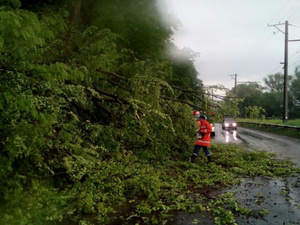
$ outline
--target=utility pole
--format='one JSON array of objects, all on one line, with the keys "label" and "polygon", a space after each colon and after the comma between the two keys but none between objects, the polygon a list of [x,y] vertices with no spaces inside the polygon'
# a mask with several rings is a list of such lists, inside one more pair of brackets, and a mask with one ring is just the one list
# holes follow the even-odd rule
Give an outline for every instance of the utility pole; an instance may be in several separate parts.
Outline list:
[{"label": "utility pole", "polygon": [[288,80],[288,21],[285,21],[285,43],[284,60],[284,103],[283,118],[283,122],[286,122],[288,119],[288,85],[287,86]]},{"label": "utility pole", "polygon": [[[300,39],[292,40],[288,40],[288,21],[285,21],[285,23],[282,23],[270,25],[268,23],[268,26],[273,26],[279,30],[275,33],[274,31],[274,34],[278,34],[276,33],[281,32],[284,34],[285,34],[285,42],[284,59],[284,63],[280,63],[283,64],[284,64],[284,85],[283,102],[284,100],[283,106],[284,104],[283,111],[283,122],[286,122],[288,119],[288,42],[300,41]],[[285,25],[285,32],[283,32],[280,28],[276,27],[280,25]]]},{"label": "utility pole", "polygon": [[235,94],[237,97],[237,74],[235,72]]},{"label": "utility pole", "polygon": [[[273,26],[279,30],[275,33],[273,34],[277,34],[278,32],[282,32],[285,36],[285,40],[284,59],[284,84],[283,103],[283,122],[286,122],[288,119],[288,88],[287,90],[288,84],[287,86],[288,80],[288,40],[288,21],[285,21],[285,23],[282,23],[270,25],[268,23],[268,26]],[[276,26],[280,26],[278,25],[285,25],[285,32],[284,32]]]},{"label": "utility pole", "polygon": [[[236,73],[233,75],[228,75],[231,76],[235,81],[235,87],[234,85],[235,93],[236,97],[237,95],[237,74]],[[233,77],[234,75],[234,79]]]}]

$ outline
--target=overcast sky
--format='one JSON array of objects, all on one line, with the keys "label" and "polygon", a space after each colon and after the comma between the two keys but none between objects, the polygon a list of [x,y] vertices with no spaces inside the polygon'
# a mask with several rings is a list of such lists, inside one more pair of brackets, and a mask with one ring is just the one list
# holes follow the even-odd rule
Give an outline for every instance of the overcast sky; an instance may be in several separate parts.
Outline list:
[{"label": "overcast sky", "polygon": [[[196,58],[195,65],[201,79],[205,85],[214,85],[221,84],[228,88],[234,87],[234,80],[230,75],[237,74],[237,82],[257,81],[263,84],[263,79],[269,75],[279,72],[283,73],[283,65],[279,63],[284,61],[284,41],[285,35],[273,26],[267,26],[275,24],[283,23],[287,20],[290,25],[288,28],[289,40],[300,39],[300,0],[164,0],[169,13],[175,14],[182,24],[175,33],[173,38],[176,45],[180,48],[187,47],[198,53],[200,57]],[[295,66],[300,65],[300,41],[296,42],[289,42],[288,46],[289,52],[289,74],[293,75]],[[285,25],[277,25],[284,33]]]}]

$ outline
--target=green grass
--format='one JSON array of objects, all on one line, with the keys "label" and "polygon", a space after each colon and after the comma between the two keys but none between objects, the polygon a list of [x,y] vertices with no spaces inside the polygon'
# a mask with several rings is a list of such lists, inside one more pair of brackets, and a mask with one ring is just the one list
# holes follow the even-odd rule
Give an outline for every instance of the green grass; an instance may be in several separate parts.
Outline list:
[{"label": "green grass", "polygon": [[254,122],[259,123],[276,124],[286,125],[295,126],[299,126],[300,128],[300,119],[293,120],[289,120],[286,122],[281,121],[283,120],[275,119],[270,120],[254,119],[241,119],[239,118],[235,120],[238,122]]},{"label": "green grass", "polygon": [[[238,119],[235,121],[240,122],[238,125],[240,127],[250,128],[269,132],[286,136],[300,139],[300,130],[287,128],[281,127],[267,126],[262,125],[264,124],[269,124],[284,125],[300,127],[300,119],[291,121],[284,123],[280,120],[264,120],[244,119]],[[260,123],[258,124],[252,124],[254,123]]]}]

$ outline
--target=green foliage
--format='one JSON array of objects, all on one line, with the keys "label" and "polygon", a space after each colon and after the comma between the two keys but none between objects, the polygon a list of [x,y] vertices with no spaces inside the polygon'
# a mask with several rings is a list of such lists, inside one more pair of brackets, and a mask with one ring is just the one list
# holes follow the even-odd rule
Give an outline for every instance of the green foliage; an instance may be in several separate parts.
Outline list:
[{"label": "green foliage", "polygon": [[[299,67],[296,67],[295,70],[295,76],[291,83],[291,85],[290,89],[293,97],[292,98],[292,103],[293,103],[292,107],[289,107],[291,116],[293,118],[300,118],[299,108],[300,94],[300,74]],[[288,99],[291,101],[291,98]]]},{"label": "green foliage", "polygon": [[261,107],[255,106],[249,106],[244,108],[246,112],[245,112],[248,118],[249,117],[251,119],[265,119],[264,112],[265,114],[265,110]]},{"label": "green foliage", "polygon": [[45,182],[41,182],[34,180],[29,187],[22,189],[18,194],[14,196],[10,196],[10,200],[6,202],[0,206],[1,215],[0,222],[2,224],[18,224],[22,225],[29,224],[52,224],[57,221],[61,221],[68,215],[72,215],[75,210],[72,205],[68,204],[70,200],[74,198],[74,193],[70,189],[66,189],[63,191],[52,188],[48,186]]},{"label": "green foliage", "polygon": [[284,120],[274,119],[267,119],[263,120],[259,119],[260,120],[256,119],[238,119],[238,121],[245,122],[253,122],[260,123],[273,124],[289,125],[292,126],[299,126],[300,128],[300,119],[293,120],[289,120],[285,122],[282,121]]},{"label": "green foliage", "polygon": [[[261,104],[262,106],[266,111],[265,116],[266,114],[266,118],[277,118],[282,117],[282,113],[283,109],[282,105],[283,99],[283,95],[282,93],[270,92],[266,92],[262,94]],[[270,104],[271,103],[273,104]]]},{"label": "green foliage", "polygon": [[198,220],[196,219],[194,219],[193,222],[193,224],[198,224]]},{"label": "green foliage", "polygon": [[173,31],[168,27],[166,27],[161,19],[161,15],[156,6],[156,1],[126,0],[122,1],[112,0],[106,0],[98,1],[94,0],[83,4],[81,9],[83,14],[83,25],[87,26],[94,25],[102,29],[108,27],[114,32],[122,35],[121,46],[127,49],[131,49],[133,54],[137,57],[143,60],[151,60],[161,57],[166,46],[165,41],[168,40]]},{"label": "green foliage", "polygon": [[[224,148],[215,148],[219,161],[206,167],[187,163],[194,140],[195,124],[191,114],[192,107],[205,108],[203,99],[196,96],[202,91],[202,82],[198,80],[191,53],[182,61],[169,57],[165,51],[171,34],[171,26],[167,27],[159,20],[154,1],[45,1],[41,3],[34,1],[16,1],[7,1],[0,9],[0,133],[0,176],[1,224],[62,224],[72,217],[81,224],[93,223],[80,215],[95,213],[98,223],[105,224],[122,212],[121,208],[129,204],[132,210],[121,219],[130,224],[136,218],[149,224],[164,224],[171,210],[209,210],[209,206],[202,205],[203,196],[191,197],[189,189],[209,188],[216,185],[228,185],[236,182],[236,175],[276,175],[294,171],[285,164],[272,164],[267,156],[259,152],[248,154],[231,146]],[[220,214],[231,216],[226,211]]]},{"label": "green foliage", "polygon": [[[281,73],[275,73],[277,74],[270,75],[269,74],[267,78],[264,78],[264,81],[267,86],[267,88],[271,91],[269,92],[283,93],[284,89],[284,75]],[[292,80],[292,76],[288,76],[287,80],[290,81]],[[291,82],[287,82],[289,83]]]},{"label": "green foliage", "polygon": [[[278,118],[282,117],[283,105],[284,74],[279,73],[268,75],[264,80],[266,86],[262,86],[256,83],[241,84],[237,85],[237,92],[236,97],[243,98],[243,102],[239,103],[239,109],[241,116],[245,117],[249,117],[249,107],[255,107],[262,108],[266,111],[264,113],[266,118]],[[299,72],[297,67],[295,70],[295,76],[288,75],[287,79],[288,99],[289,99],[288,104],[289,118],[299,118],[299,84]],[[272,104],[269,103],[272,102]]]},{"label": "green foliage", "polygon": [[214,210],[215,222],[218,225],[228,224],[231,225],[237,225],[237,223],[235,223],[235,220],[233,215],[231,211],[228,211],[224,209],[219,207],[219,208]]},{"label": "green foliage", "polygon": [[244,100],[242,101],[240,101],[238,105],[239,109],[241,115],[245,117],[247,116],[246,111],[246,107],[259,106],[261,106],[261,102],[260,104],[262,93],[262,87],[259,85],[255,83],[251,83],[249,84],[241,84],[237,85],[237,92],[236,97],[237,97]]},{"label": "green foliage", "polygon": [[[47,1],[42,4],[28,1],[5,1],[0,10],[0,77],[0,133],[0,161],[2,166],[0,170],[0,197],[5,203],[2,210],[4,223],[15,223],[26,224],[30,223],[43,224],[49,221],[58,222],[76,212],[99,212],[99,220],[107,221],[107,214],[114,212],[113,205],[123,203],[130,197],[156,197],[160,189],[160,173],[143,164],[156,156],[175,155],[179,149],[190,147],[194,129],[184,126],[193,123],[190,114],[192,109],[176,102],[176,97],[172,88],[164,78],[172,77],[171,64],[163,51],[172,30],[163,26],[154,9],[156,3],[139,1],[133,2],[91,1],[82,5],[81,15],[73,11],[78,5],[66,1],[66,5],[53,1]],[[106,13],[108,8],[118,10],[116,14],[109,13],[107,17],[99,16],[99,12]],[[131,167],[125,161],[132,163],[137,161],[137,155],[143,161]],[[161,99],[161,95],[174,98],[174,103]],[[173,112],[178,115],[182,113],[179,117],[174,117]],[[138,29],[131,33],[133,27]],[[83,20],[75,20],[77,16]],[[122,178],[128,181],[123,183]],[[136,176],[137,170],[140,175]]]},{"label": "green foliage", "polygon": [[262,209],[259,213],[260,215],[264,217],[265,215],[269,214],[269,211],[265,209]]},{"label": "green foliage", "polygon": [[245,176],[277,176],[288,175],[292,171],[290,163],[284,161],[280,163],[275,161],[271,160],[272,154],[269,154],[263,151],[257,151],[245,152],[240,149],[238,149],[233,145],[229,145],[222,149],[228,153],[226,154],[220,154],[217,152],[218,161],[221,165],[226,166],[230,166],[229,170],[237,174],[242,174]]},{"label": "green foliage", "polygon": [[16,9],[20,8],[21,4],[22,3],[18,0],[1,0],[0,2],[2,7],[10,7]]},{"label": "green foliage", "polygon": [[[260,120],[242,119],[238,119],[239,125],[243,127],[252,128],[265,131],[282,135],[296,138],[300,138],[300,134],[297,129],[291,129],[289,128],[285,129],[284,126],[272,126],[272,124],[277,125],[275,124],[282,125],[287,125],[299,127],[300,125],[300,120],[290,120],[286,122],[282,123],[284,122],[281,120]],[[270,126],[267,124],[271,124]]]},{"label": "green foliage", "polygon": [[226,96],[223,101],[222,100],[219,104],[219,108],[217,109],[217,113],[216,118],[219,118],[217,119],[222,120],[223,116],[227,116],[230,115],[231,117],[235,117],[239,115],[240,115],[240,110],[238,106],[244,100],[236,98],[235,98],[232,93],[228,91],[227,93],[226,91]]}]

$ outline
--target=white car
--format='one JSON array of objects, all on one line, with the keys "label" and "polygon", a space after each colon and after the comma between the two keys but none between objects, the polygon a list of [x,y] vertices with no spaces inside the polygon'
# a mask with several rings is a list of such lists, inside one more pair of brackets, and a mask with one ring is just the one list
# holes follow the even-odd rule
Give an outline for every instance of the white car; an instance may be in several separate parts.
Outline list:
[{"label": "white car", "polygon": [[224,130],[231,129],[236,130],[237,128],[237,123],[231,118],[225,118],[223,121],[222,125],[222,129]]}]

